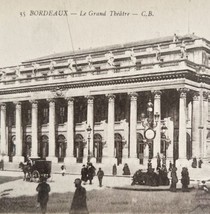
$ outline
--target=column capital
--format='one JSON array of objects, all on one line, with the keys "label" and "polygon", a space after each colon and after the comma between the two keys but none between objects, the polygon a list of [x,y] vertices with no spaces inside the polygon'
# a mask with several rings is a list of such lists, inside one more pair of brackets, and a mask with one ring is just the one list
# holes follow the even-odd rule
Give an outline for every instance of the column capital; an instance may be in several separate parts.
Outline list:
[{"label": "column capital", "polygon": [[48,97],[47,102],[51,103],[55,103],[55,99],[53,98],[49,98]]},{"label": "column capital", "polygon": [[209,92],[207,91],[203,91],[203,100],[208,100]]},{"label": "column capital", "polygon": [[0,106],[2,110],[6,110],[6,103],[0,103]]},{"label": "column capital", "polygon": [[161,97],[162,91],[158,90],[153,90],[155,91],[152,91],[153,96],[154,94],[154,99],[160,99]]},{"label": "column capital", "polygon": [[86,98],[88,103],[92,104],[94,100],[94,96],[88,95],[84,97]]},{"label": "column capital", "polygon": [[115,101],[114,100],[116,96],[113,94],[109,94],[105,95],[108,97],[109,102]]},{"label": "column capital", "polygon": [[193,91],[192,95],[193,97],[193,101],[198,101],[199,99],[200,93],[197,91]]},{"label": "column capital", "polygon": [[74,98],[72,97],[65,97],[65,99],[69,102],[74,102]]},{"label": "column capital", "polygon": [[15,104],[17,110],[21,110],[22,104],[22,103],[18,101],[13,103]]},{"label": "column capital", "polygon": [[38,100],[29,100],[29,101],[32,105],[32,107],[38,105]]},{"label": "column capital", "polygon": [[189,89],[185,88],[180,88],[176,90],[179,92],[180,96],[180,98],[186,98],[186,96],[189,91]]},{"label": "column capital", "polygon": [[129,97],[130,97],[131,101],[136,101],[138,96],[138,93],[134,92],[130,92],[132,93],[128,93]]}]

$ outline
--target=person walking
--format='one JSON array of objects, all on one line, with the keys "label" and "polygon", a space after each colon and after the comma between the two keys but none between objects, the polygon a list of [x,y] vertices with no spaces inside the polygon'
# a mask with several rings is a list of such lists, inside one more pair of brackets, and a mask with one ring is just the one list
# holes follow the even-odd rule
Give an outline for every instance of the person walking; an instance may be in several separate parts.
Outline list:
[{"label": "person walking", "polygon": [[86,184],[88,177],[88,170],[86,166],[84,165],[83,164],[81,171],[81,181],[82,179],[84,186]]},{"label": "person walking", "polygon": [[99,186],[102,187],[102,181],[104,174],[103,170],[100,168],[99,169],[97,173],[98,178],[99,182]]},{"label": "person walking", "polygon": [[199,158],[198,164],[198,168],[202,168],[202,166],[203,162],[201,158]]},{"label": "person walking", "polygon": [[92,163],[88,163],[88,169],[87,167],[88,171],[88,176],[89,184],[92,184],[92,181],[95,175],[95,171],[96,169],[93,165]]},{"label": "person walking", "polygon": [[115,176],[117,175],[117,168],[116,164],[114,164],[112,170],[112,175]]},{"label": "person walking", "polygon": [[189,190],[188,191],[188,186],[190,182],[189,174],[188,169],[187,167],[183,167],[182,170],[181,174],[182,178],[181,177],[182,188],[182,192],[188,192]]},{"label": "person walking", "polygon": [[64,176],[66,172],[66,168],[65,165],[62,165],[61,168],[61,172],[62,176]]},{"label": "person walking", "polygon": [[83,186],[82,188],[81,184],[82,183],[81,179],[77,178],[74,182],[76,188],[71,205],[70,209],[69,214],[86,214],[90,213],[88,211],[86,199],[86,190]]},{"label": "person walking", "polygon": [[174,165],[172,168],[171,175],[171,182],[170,191],[172,192],[176,192],[176,184],[178,183],[177,172],[176,174],[177,169]]},{"label": "person walking", "polygon": [[38,196],[37,200],[39,204],[40,203],[41,210],[42,214],[45,214],[47,209],[47,205],[49,197],[49,192],[51,191],[50,186],[46,181],[48,180],[44,177],[41,177],[40,180],[40,182],[37,187],[36,190],[38,192]]}]

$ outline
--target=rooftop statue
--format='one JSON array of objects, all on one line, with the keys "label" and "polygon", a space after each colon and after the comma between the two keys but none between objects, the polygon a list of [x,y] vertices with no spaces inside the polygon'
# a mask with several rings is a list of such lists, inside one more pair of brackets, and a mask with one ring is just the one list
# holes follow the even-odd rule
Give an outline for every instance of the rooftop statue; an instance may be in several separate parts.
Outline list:
[{"label": "rooftop statue", "polygon": [[156,60],[159,61],[161,60],[161,49],[159,43],[156,49]]},{"label": "rooftop statue", "polygon": [[187,58],[186,46],[183,40],[182,43],[180,47],[181,51],[181,58]]},{"label": "rooftop statue", "polygon": [[74,60],[72,59],[68,59],[68,67],[70,71],[71,72],[75,72],[76,70],[74,66],[73,67],[74,63]]},{"label": "rooftop statue", "polygon": [[34,62],[35,63],[32,63],[33,68],[32,71],[32,75],[33,77],[36,76],[37,71],[39,67],[39,64],[38,64]]},{"label": "rooftop statue", "polygon": [[111,51],[105,55],[105,57],[109,60],[107,62],[110,67],[111,67],[115,66],[114,62],[114,58],[115,59],[113,54]]}]

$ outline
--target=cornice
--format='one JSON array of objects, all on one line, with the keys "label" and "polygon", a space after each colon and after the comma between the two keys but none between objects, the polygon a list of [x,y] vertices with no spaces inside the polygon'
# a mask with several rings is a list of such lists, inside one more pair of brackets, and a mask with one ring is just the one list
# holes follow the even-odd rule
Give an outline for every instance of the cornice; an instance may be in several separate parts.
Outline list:
[{"label": "cornice", "polygon": [[59,84],[57,83],[53,85],[37,86],[38,87],[33,86],[21,88],[7,89],[9,90],[3,89],[5,90],[0,91],[0,95],[2,94],[6,94],[27,93],[41,91],[53,91],[55,90],[59,87],[60,90],[69,89],[82,88],[98,86],[114,85],[123,84],[138,83],[142,82],[166,80],[177,79],[188,79],[197,82],[205,82],[209,84],[210,84],[210,75],[199,74],[189,70],[180,70],[178,71],[173,71],[152,73],[138,74],[130,76],[124,76],[116,77],[112,79],[110,78],[111,77],[98,80],[83,80],[83,81],[68,83],[70,82],[64,82]]}]

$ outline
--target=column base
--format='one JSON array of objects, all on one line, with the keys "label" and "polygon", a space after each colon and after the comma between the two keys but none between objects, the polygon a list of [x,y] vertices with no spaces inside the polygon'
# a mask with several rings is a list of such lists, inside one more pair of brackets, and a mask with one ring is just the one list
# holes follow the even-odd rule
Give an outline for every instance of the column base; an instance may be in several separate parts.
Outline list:
[{"label": "column base", "polygon": [[184,158],[182,159],[181,157],[180,159],[176,160],[176,166],[178,169],[182,169],[180,168],[185,167],[190,168],[191,166],[191,162],[193,161],[188,161],[188,160]]},{"label": "column base", "polygon": [[67,164],[71,164],[76,163],[76,158],[74,157],[65,157],[64,159],[64,163]]},{"label": "column base", "polygon": [[107,164],[109,164],[109,166],[113,166],[115,163],[117,166],[117,159],[112,157],[103,157],[102,163],[106,165]]},{"label": "column base", "polygon": [[20,163],[20,162],[24,162],[24,157],[22,156],[13,156],[13,162]]},{"label": "column base", "polygon": [[51,161],[53,162],[51,163],[58,163],[58,158],[56,157],[50,156],[52,157],[46,157],[46,160]]},{"label": "column base", "polygon": [[4,162],[9,162],[9,156],[3,156],[2,159]]}]

